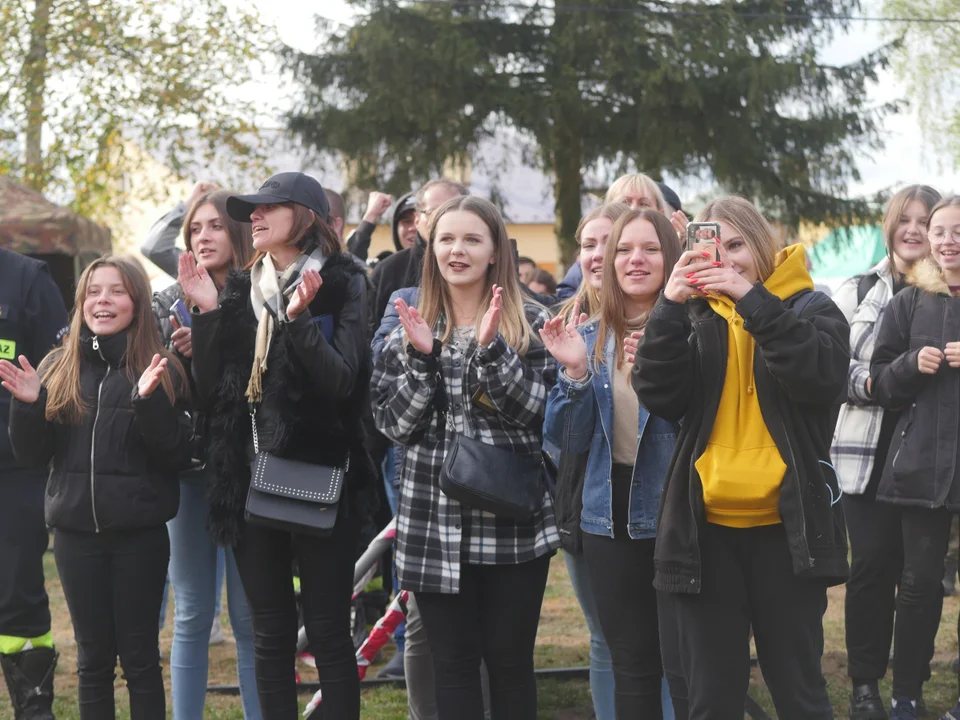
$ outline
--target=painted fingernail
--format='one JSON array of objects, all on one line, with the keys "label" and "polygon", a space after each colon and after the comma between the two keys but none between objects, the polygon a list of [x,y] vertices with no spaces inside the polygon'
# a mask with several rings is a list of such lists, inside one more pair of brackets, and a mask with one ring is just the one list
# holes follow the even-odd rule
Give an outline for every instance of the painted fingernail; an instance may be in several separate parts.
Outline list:
[{"label": "painted fingernail", "polygon": [[691,278],[695,276],[695,273],[692,273],[692,272],[685,275],[686,278]]},{"label": "painted fingernail", "polygon": [[722,266],[722,262],[716,261],[713,262],[714,267],[718,267]]},{"label": "painted fingernail", "polygon": [[712,253],[711,253],[707,251],[701,251],[702,256],[708,258],[712,257]]}]

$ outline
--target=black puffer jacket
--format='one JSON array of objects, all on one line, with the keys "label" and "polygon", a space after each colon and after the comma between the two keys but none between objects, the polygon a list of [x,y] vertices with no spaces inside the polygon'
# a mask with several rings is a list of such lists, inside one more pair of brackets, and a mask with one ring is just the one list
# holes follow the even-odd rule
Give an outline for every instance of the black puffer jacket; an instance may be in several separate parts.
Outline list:
[{"label": "black puffer jacket", "polygon": [[[837,306],[823,293],[800,292],[782,301],[758,283],[735,306],[756,343],[754,362],[755,386],[764,421],[787,467],[780,489],[779,511],[786,532],[795,574],[833,584],[844,582],[848,574],[846,535],[841,506],[831,502],[840,495],[835,475],[827,465],[840,399],[845,388],[849,361],[849,326]],[[728,322],[710,308],[706,300],[694,299],[682,306],[661,296],[653,310],[638,352],[631,379],[641,401],[651,414],[683,422],[661,497],[655,555],[655,587],[661,591],[699,594],[701,577],[699,535],[705,520],[702,485],[694,463],[702,455],[713,429],[724,383],[728,350]]]},{"label": "black puffer jacket", "polygon": [[[63,425],[45,420],[47,396],[45,387],[37,401],[28,405],[14,400],[11,407],[10,436],[16,457],[24,464],[43,467],[53,462],[46,493],[45,513],[47,525],[74,531],[97,532],[159,526],[175,516],[179,506],[178,472],[189,466],[192,429],[188,413],[172,406],[161,387],[144,399],[136,393],[136,383],[128,377],[125,361],[126,333],[97,339],[85,331],[80,337],[82,357],[80,379],[82,395],[87,408],[79,425]],[[59,348],[45,360],[44,367],[60,352]]]},{"label": "black puffer jacket", "polygon": [[903,410],[895,430],[877,493],[878,499],[899,505],[932,508],[945,507],[954,512],[960,510],[960,464],[957,457],[960,444],[960,369],[951,368],[944,359],[935,375],[924,374],[919,371],[917,358],[921,347],[930,346],[943,350],[947,342],[960,340],[960,299],[952,296],[936,265],[929,259],[916,268],[907,279],[911,284],[892,299],[881,321],[871,362],[872,394],[877,404],[889,410]]},{"label": "black puffer jacket", "polygon": [[[342,464],[350,452],[350,469],[344,486],[348,502],[341,502],[341,512],[350,512],[358,491],[376,474],[364,446],[365,435],[361,418],[367,406],[371,370],[367,310],[367,281],[363,271],[348,254],[341,253],[328,259],[320,272],[323,283],[309,309],[292,322],[281,322],[275,330],[268,354],[263,389],[264,400],[257,414],[260,448],[284,457],[331,466]],[[209,415],[208,462],[216,477],[210,492],[210,529],[216,542],[233,546],[238,539],[249,482],[252,453],[251,421],[245,392],[251,375],[257,324],[250,302],[250,272],[232,272],[221,294],[217,310],[192,316],[193,373],[200,401]]]}]

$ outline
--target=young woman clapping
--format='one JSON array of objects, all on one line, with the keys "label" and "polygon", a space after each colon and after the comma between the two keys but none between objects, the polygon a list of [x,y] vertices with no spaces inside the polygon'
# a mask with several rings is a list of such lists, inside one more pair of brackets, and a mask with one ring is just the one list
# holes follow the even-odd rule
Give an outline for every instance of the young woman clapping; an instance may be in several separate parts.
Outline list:
[{"label": "young woman clapping", "polygon": [[545,433],[548,439],[568,453],[588,453],[581,516],[583,553],[604,636],[610,645],[614,668],[616,717],[661,719],[661,658],[653,558],[659,499],[676,438],[677,424],[653,415],[640,405],[629,380],[636,346],[628,347],[625,338],[639,339],[664,284],[665,270],[674,266],[681,253],[676,231],[662,213],[649,209],[625,211],[612,227],[604,253],[598,317],[580,326],[561,316],[549,321],[541,333],[545,346],[563,367],[548,400]]},{"label": "young woman clapping", "polygon": [[[550,557],[559,544],[550,495],[537,476],[519,472],[531,458],[540,458],[544,409],[556,366],[535,333],[549,316],[543,307],[523,300],[512,253],[501,215],[490,202],[474,197],[457,197],[438,207],[430,223],[418,309],[397,301],[402,326],[393,331],[377,363],[372,381],[374,410],[378,428],[402,447],[396,561],[400,588],[414,590],[434,659],[439,720],[480,720],[483,716],[480,676],[481,657],[489,670],[492,715],[501,719],[534,720],[537,706],[533,652]],[[460,435],[511,455],[518,471],[506,473],[537,499],[529,517],[519,519],[458,502],[440,489],[443,467]]]},{"label": "young woman clapping", "polygon": [[159,659],[158,620],[169,558],[169,541],[165,523],[177,513],[179,497],[178,473],[190,465],[192,429],[189,414],[176,407],[189,399],[181,362],[163,348],[152,312],[148,282],[142,268],[123,258],[107,258],[94,261],[79,278],[70,332],[64,347],[49,353],[36,372],[22,356],[19,368],[6,360],[0,361],[0,379],[12,395],[10,435],[14,453],[23,464],[51,468],[46,495],[46,522],[56,530],[54,553],[78,644],[79,708],[81,720],[114,717],[114,679],[118,655],[129,691],[131,720],[161,720],[166,717],[164,689]]},{"label": "young woman clapping", "polygon": [[[360,711],[359,680],[350,630],[351,597],[359,528],[360,493],[376,474],[363,445],[362,413],[367,400],[370,365],[369,356],[366,276],[350,255],[341,252],[339,239],[328,224],[329,203],[319,182],[303,173],[282,173],[269,179],[255,195],[228,197],[226,208],[232,219],[251,224],[256,257],[248,271],[230,274],[219,293],[207,270],[186,252],[180,258],[180,285],[195,307],[192,332],[193,372],[203,407],[209,415],[209,463],[215,478],[211,488],[209,524],[218,542],[233,547],[242,582],[252,611],[257,685],[263,718],[290,720],[298,716],[294,660],[298,628],[297,606],[292,577],[292,562],[298,563],[305,630],[316,658],[322,691],[324,716],[357,720]],[[269,519],[250,511],[246,504],[251,482],[251,460],[260,452],[314,469],[312,475],[318,482],[321,474],[343,481],[328,533],[294,521],[314,488],[275,490],[286,479],[282,474],[267,480],[273,491],[287,493],[286,515]],[[322,509],[315,507],[307,515],[314,519]]]}]

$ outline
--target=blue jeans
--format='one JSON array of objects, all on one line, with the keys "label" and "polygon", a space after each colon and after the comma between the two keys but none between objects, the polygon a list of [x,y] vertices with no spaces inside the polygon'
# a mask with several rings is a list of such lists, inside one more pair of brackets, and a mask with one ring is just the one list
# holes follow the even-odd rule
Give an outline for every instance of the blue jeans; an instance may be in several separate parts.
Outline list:
[{"label": "blue jeans", "polygon": [[[390,446],[385,454],[381,467],[386,495],[392,516],[396,517],[399,499],[399,479],[396,472],[395,457],[396,447]],[[405,648],[406,621],[399,623],[394,633],[394,639],[398,652],[403,652]],[[400,593],[395,572],[392,580],[394,595]]]},{"label": "blue jeans", "polygon": [[[175,610],[174,640],[171,655],[172,702],[175,720],[202,720],[207,687],[209,640],[217,604],[217,584],[218,548],[207,533],[206,524],[209,508],[206,498],[207,474],[201,470],[181,474],[179,513],[168,525],[171,548],[169,573],[174,590]],[[225,572],[229,617],[236,642],[238,677],[245,720],[260,720],[261,716],[257,693],[254,666],[253,632],[250,610],[243,591],[232,550],[226,549],[225,554]]]},{"label": "blue jeans", "polygon": [[[583,612],[590,635],[590,684],[595,713],[597,720],[615,720],[615,689],[612,659],[601,629],[597,607],[588,573],[587,565],[583,555],[564,552],[563,555],[573,589]],[[665,679],[661,691],[663,720],[674,720],[674,714],[668,686]]]}]

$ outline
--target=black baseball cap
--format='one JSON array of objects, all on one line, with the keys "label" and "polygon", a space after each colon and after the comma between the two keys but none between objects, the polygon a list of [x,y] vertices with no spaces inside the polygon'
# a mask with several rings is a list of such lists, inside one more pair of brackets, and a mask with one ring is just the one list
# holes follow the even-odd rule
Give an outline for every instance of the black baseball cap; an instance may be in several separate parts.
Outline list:
[{"label": "black baseball cap", "polygon": [[676,210],[682,210],[682,207],[680,199],[676,192],[668,186],[662,182],[658,182],[657,184],[666,202]]},{"label": "black baseball cap", "polygon": [[405,213],[416,209],[416,196],[412,193],[401,199],[394,213],[395,217],[399,218]]},{"label": "black baseball cap", "polygon": [[323,220],[328,222],[329,212],[329,201],[320,183],[311,176],[298,172],[285,172],[274,175],[263,184],[257,194],[229,196],[226,202],[227,211],[231,218],[239,222],[249,223],[251,214],[256,205],[293,202],[313,210]]}]

